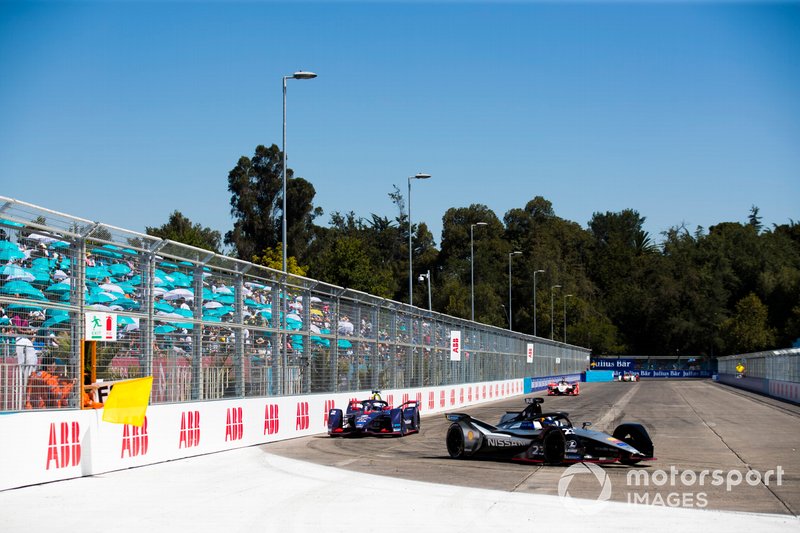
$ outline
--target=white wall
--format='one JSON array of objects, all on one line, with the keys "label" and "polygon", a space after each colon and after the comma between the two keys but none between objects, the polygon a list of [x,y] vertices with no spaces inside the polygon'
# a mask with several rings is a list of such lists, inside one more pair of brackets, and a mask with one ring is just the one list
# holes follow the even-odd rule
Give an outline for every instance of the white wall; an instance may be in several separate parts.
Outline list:
[{"label": "white wall", "polygon": [[[0,415],[0,490],[129,468],[198,455],[327,432],[327,412],[332,407],[345,408],[350,399],[368,398],[369,390],[355,393],[331,393],[299,396],[247,398],[149,406],[143,428],[102,422],[102,410],[60,410],[19,412]],[[422,416],[523,394],[523,378],[492,382],[382,391],[382,398],[395,406],[409,399],[418,399]]]}]

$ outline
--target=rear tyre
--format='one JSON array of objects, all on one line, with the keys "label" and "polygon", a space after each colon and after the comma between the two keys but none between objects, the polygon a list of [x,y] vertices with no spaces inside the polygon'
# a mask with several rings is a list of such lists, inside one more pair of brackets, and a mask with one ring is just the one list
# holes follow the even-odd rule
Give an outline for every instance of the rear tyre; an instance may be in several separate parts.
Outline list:
[{"label": "rear tyre", "polygon": [[554,428],[548,428],[542,438],[542,442],[545,464],[555,465],[560,464],[564,461],[565,451],[565,438],[561,430]]},{"label": "rear tyre", "polygon": [[464,437],[462,429],[458,424],[452,424],[448,430],[446,437],[446,443],[448,452],[451,457],[455,459],[460,459],[464,458]]}]

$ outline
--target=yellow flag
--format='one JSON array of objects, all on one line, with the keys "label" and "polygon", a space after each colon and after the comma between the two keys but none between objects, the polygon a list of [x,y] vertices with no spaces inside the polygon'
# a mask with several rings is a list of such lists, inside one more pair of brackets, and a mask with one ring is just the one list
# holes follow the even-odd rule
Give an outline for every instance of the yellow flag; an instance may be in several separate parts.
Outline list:
[{"label": "yellow flag", "polygon": [[104,406],[102,420],[107,422],[132,425],[140,427],[144,424],[144,420],[152,386],[153,376],[119,382],[113,385]]}]

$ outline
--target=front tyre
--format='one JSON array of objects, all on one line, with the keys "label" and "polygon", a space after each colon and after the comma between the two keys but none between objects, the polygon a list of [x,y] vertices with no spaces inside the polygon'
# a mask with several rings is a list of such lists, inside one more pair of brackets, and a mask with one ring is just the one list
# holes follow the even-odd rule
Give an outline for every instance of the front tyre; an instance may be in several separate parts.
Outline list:
[{"label": "front tyre", "polygon": [[557,465],[563,463],[565,456],[565,438],[562,431],[556,428],[548,428],[545,432],[542,438],[542,443],[545,463],[551,465]]},{"label": "front tyre", "polygon": [[452,424],[448,430],[446,437],[446,443],[448,452],[452,459],[460,459],[464,458],[465,442],[463,431],[459,424]]}]

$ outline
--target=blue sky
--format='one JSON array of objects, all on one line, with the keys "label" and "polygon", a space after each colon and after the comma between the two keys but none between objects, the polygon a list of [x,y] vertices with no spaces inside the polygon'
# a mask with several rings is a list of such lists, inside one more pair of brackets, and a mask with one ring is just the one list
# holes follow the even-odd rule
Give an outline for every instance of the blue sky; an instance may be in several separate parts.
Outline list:
[{"label": "blue sky", "polygon": [[412,184],[412,220],[427,222],[438,244],[445,209],[484,203],[500,216],[540,194],[552,202],[557,215],[586,225],[593,213],[634,208],[647,218],[646,229],[660,241],[660,232],[684,222],[691,229],[724,221],[745,221],[752,205],[757,205],[766,225],[800,219],[800,3],[488,2],[389,3],[383,2],[0,2],[0,194],[79,216],[138,231],[163,224],[176,208],[195,222],[224,232],[231,228],[227,174],[241,155],[252,155],[256,144],[281,144],[281,77],[302,68],[320,74],[314,81],[289,80],[287,151],[290,167],[314,184],[325,224],[333,211],[396,216],[388,194],[396,184],[405,195],[408,176],[425,171],[434,178]]}]

